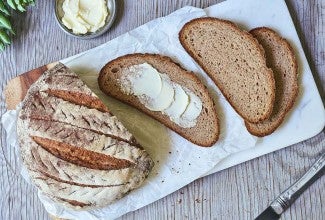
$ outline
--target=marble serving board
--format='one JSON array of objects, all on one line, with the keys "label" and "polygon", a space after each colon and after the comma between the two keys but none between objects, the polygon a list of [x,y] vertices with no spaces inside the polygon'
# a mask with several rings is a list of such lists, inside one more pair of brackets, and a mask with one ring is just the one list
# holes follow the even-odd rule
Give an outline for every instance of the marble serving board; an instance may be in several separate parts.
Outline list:
[{"label": "marble serving board", "polygon": [[[244,4],[240,4],[241,0],[229,0],[222,3],[209,7],[205,9],[208,16],[232,20],[244,29],[249,30],[256,27],[263,26],[267,26],[273,28],[289,41],[294,48],[299,64],[299,73],[300,89],[297,101],[293,109],[288,115],[282,126],[276,130],[273,134],[263,138],[259,138],[258,142],[255,147],[231,155],[215,166],[215,168],[205,175],[211,174],[216,172],[252,159],[313,137],[323,129],[325,124],[325,110],[316,86],[310,69],[296,31],[287,7],[283,0],[270,0],[264,1],[246,0]],[[8,82],[5,91],[6,102],[8,110],[13,109],[23,100],[28,89],[32,83],[36,81],[41,74],[56,63],[52,63],[32,70],[20,75]]]}]

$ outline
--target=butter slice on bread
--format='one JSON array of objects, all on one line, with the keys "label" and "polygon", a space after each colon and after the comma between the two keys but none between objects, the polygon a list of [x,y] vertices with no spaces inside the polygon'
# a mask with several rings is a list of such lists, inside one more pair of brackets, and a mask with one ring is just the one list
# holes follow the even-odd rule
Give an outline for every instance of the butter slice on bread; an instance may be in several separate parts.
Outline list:
[{"label": "butter slice on bread", "polygon": [[275,84],[272,70],[267,67],[265,59],[264,50],[254,37],[248,33],[240,29],[233,22],[210,17],[205,17],[192,20],[184,25],[179,34],[179,40],[185,49],[211,78],[215,83],[229,102],[237,112],[244,120],[255,123],[262,121],[270,117],[273,109],[275,94]]},{"label": "butter slice on bread", "polygon": [[[136,108],[157,120],[191,142],[198,145],[206,147],[212,146],[218,139],[219,135],[219,127],[217,115],[213,101],[206,88],[196,76],[191,72],[187,71],[174,62],[168,57],[155,54],[141,54],[131,54],[119,57],[107,63],[102,69],[98,79],[99,87],[104,93],[130,105]],[[167,74],[171,81],[178,84],[183,87],[188,89],[201,99],[202,103],[202,109],[194,127],[183,128],[174,122],[165,114],[159,111],[151,111],[140,102],[137,96],[123,92],[120,81],[123,74],[123,70],[135,65],[143,64],[144,63],[148,63],[160,73]]]},{"label": "butter slice on bread", "polygon": [[259,42],[265,49],[267,66],[273,70],[274,74],[276,88],[275,101],[273,111],[269,119],[258,123],[250,123],[246,121],[245,124],[249,132],[254,135],[262,137],[270,134],[276,130],[280,126],[289,110],[291,109],[296,99],[298,92],[298,65],[292,48],[289,43],[273,30],[265,27],[262,27],[251,30],[250,32]]}]

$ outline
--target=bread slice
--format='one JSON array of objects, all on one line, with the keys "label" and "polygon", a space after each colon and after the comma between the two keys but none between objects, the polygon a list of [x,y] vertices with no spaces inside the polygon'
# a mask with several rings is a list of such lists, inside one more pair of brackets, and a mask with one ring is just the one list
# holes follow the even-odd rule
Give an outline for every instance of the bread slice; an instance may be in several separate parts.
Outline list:
[{"label": "bread slice", "polygon": [[[206,88],[194,74],[185,70],[168,57],[155,54],[129,54],[115,59],[106,64],[102,69],[99,76],[98,81],[100,89],[105,93],[140,110],[150,116],[154,118],[188,140],[195,144],[206,147],[211,146],[218,140],[219,132],[219,125],[216,110],[213,101]],[[133,65],[141,64],[143,63],[147,63],[151,65],[161,73],[167,74],[170,78],[172,82],[176,83],[190,90],[201,99],[203,106],[202,110],[199,116],[198,115],[196,126],[189,128],[184,128],[171,121],[168,116],[157,111],[151,111],[142,104],[135,95],[127,95],[121,91],[121,87],[119,81],[122,75],[122,70]]]},{"label": "bread slice", "polygon": [[273,69],[276,87],[275,102],[273,111],[269,119],[258,123],[250,123],[246,121],[245,124],[249,132],[254,135],[262,137],[271,134],[284,120],[285,116],[292,107],[296,99],[298,92],[298,65],[292,48],[289,43],[273,30],[266,27],[262,27],[251,30],[250,32],[259,42],[263,47],[266,53],[267,66]]},{"label": "bread slice", "polygon": [[185,49],[196,61],[212,79],[232,106],[246,121],[253,122],[258,122],[267,119],[272,112],[275,94],[275,87],[272,69],[267,68],[263,49],[256,40],[248,33],[240,29],[232,22],[215,18],[205,17],[192,20],[184,25],[179,34],[179,40]]},{"label": "bread slice", "polygon": [[24,100],[17,122],[17,130],[22,160],[28,171],[30,176],[34,183],[44,194],[67,207],[75,209],[91,209],[105,206],[120,198],[130,191],[140,186],[149,173],[153,166],[153,162],[146,151],[138,144],[134,137],[87,86],[82,82],[78,76],[62,64],[58,64],[43,74],[30,88]]}]

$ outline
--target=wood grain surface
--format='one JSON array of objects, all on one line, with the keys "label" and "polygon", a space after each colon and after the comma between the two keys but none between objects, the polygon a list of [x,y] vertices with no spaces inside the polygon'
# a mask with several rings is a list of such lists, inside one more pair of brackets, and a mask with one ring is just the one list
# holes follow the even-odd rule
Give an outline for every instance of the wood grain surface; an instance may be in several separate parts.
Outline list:
[{"label": "wood grain surface", "polygon": [[[200,179],[170,195],[154,203],[134,212],[125,215],[120,219],[253,219],[282,191],[298,179],[325,150],[325,130],[315,137],[303,142]],[[35,7],[29,8],[28,12],[13,16],[12,21],[17,32],[12,45],[0,54],[1,98],[0,114],[5,113],[5,106],[3,98],[4,88],[7,82],[18,74],[81,52],[97,46],[110,40],[155,18],[164,16],[186,5],[191,5],[203,8],[221,2],[216,0],[158,0],[154,1],[146,0],[117,0],[118,10],[117,20],[110,31],[104,35],[92,40],[82,40],[69,37],[60,30],[55,21],[53,8],[55,1],[38,1]],[[19,173],[19,164],[15,163],[16,152],[8,148],[5,138],[4,129],[0,127],[1,137],[0,160],[0,220],[39,219],[49,219],[49,216],[38,199],[35,189],[24,181]],[[325,97],[325,0],[302,1],[286,0],[323,101]],[[305,219],[318,220],[325,219],[325,178],[323,177],[310,187],[283,215],[281,219]],[[11,95],[17,95],[14,90]]]},{"label": "wood grain surface", "polygon": [[54,63],[47,64],[28,71],[13,78],[9,80],[3,90],[4,97],[3,98],[5,99],[6,109],[11,110],[16,109],[17,105],[24,99],[26,95],[28,90],[33,83],[37,81],[40,76],[47,70],[55,66],[58,62],[52,62]]}]

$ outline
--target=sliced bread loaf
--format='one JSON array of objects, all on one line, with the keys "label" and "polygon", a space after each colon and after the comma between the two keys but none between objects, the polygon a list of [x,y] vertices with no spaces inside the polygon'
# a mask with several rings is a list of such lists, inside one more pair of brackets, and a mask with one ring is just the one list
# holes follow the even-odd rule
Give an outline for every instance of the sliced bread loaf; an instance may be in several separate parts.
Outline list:
[{"label": "sliced bread loaf", "polygon": [[235,110],[247,121],[255,123],[267,119],[272,112],[275,94],[275,88],[273,74],[271,69],[267,68],[263,49],[256,40],[248,33],[240,29],[232,22],[215,18],[206,17],[192,20],[184,25],[179,34],[179,40],[185,49],[196,61],[212,79]]},{"label": "sliced bread loaf", "polygon": [[273,111],[269,119],[255,124],[246,121],[245,124],[249,132],[257,136],[263,136],[271,134],[284,120],[285,116],[292,107],[296,99],[298,92],[298,65],[293,50],[288,42],[270,28],[262,27],[251,30],[250,32],[259,42],[264,48],[266,55],[267,66],[273,70],[274,74],[276,88],[275,101]]},{"label": "sliced bread loaf", "polygon": [[[105,93],[138,109],[157,120],[193,143],[206,147],[211,146],[218,140],[219,132],[219,127],[216,110],[213,101],[206,88],[194,74],[185,70],[168,57],[155,54],[129,54],[115,59],[106,64],[102,69],[99,76],[98,81],[100,89]],[[160,73],[169,77],[171,82],[180,85],[184,90],[189,90],[197,96],[202,102],[202,109],[197,117],[195,126],[189,127],[182,127],[173,121],[165,114],[160,111],[154,111],[150,110],[143,104],[136,95],[125,93],[121,80],[125,71],[137,65],[145,64],[146,63],[150,65]]]}]

